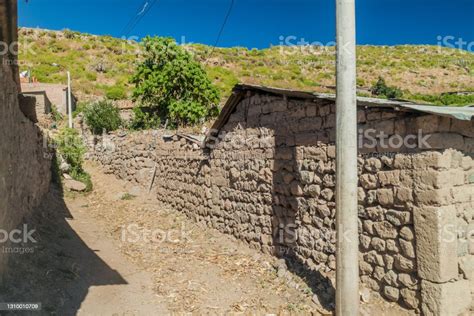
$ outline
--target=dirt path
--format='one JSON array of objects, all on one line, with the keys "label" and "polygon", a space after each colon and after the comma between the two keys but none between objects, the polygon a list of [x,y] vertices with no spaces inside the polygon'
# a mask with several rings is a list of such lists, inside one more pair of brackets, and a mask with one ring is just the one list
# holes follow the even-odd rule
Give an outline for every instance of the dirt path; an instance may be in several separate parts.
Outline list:
[{"label": "dirt path", "polygon": [[[143,294],[139,300],[152,308],[162,308],[172,313],[188,313],[221,315],[225,313],[272,313],[281,315],[300,314],[331,314],[334,289],[331,282],[289,262],[264,255],[235,239],[208,228],[200,226],[183,215],[171,210],[162,209],[154,197],[125,182],[117,180],[114,176],[103,174],[100,169],[88,164],[88,171],[92,174],[95,187],[94,192],[86,197],[86,207],[77,209],[78,233],[82,236],[82,228],[86,230],[84,240],[94,242],[97,235],[105,234],[114,241],[104,241],[103,255],[106,261],[123,276],[131,275],[127,272],[137,268],[141,274],[128,279],[129,285],[123,286],[133,292],[142,286]],[[363,314],[403,315],[409,313],[392,304],[388,304],[373,296],[370,300],[370,305],[362,305]],[[85,311],[105,299],[93,296],[86,298],[80,310]],[[123,303],[134,298],[134,294],[126,295],[124,300],[117,299],[112,292],[110,300]],[[116,253],[117,246],[130,264],[116,262],[122,255]],[[72,210],[82,203],[81,199],[68,202]],[[89,221],[97,225],[99,232],[90,231]],[[107,297],[108,293],[105,287],[89,294],[102,293]],[[117,285],[117,291],[121,294],[121,288]]]},{"label": "dirt path", "polygon": [[[88,170],[93,176],[94,192],[87,196],[86,207],[81,211],[96,220],[97,225],[107,224],[102,226],[108,236],[113,239],[129,262],[150,274],[156,301],[165,306],[169,312],[176,313],[192,312],[218,315],[231,312],[240,313],[245,311],[280,313],[324,311],[312,302],[312,292],[306,283],[288,271],[285,276],[281,271],[279,278],[274,267],[283,263],[270,256],[266,256],[231,237],[223,235],[216,231],[198,225],[181,214],[160,208],[156,200],[138,188],[134,187],[109,175],[105,175],[97,168],[89,165]],[[74,204],[85,203],[67,199],[71,209],[75,209]],[[282,271],[287,271],[286,265]],[[132,196],[129,192],[137,194]]]},{"label": "dirt path", "polygon": [[[115,273],[110,273],[109,279],[111,283],[119,283],[110,285],[90,287],[78,311],[78,315],[157,315],[166,313],[167,309],[163,304],[159,304],[153,291],[152,275],[133,264],[120,252],[115,241],[105,234],[103,227],[89,216],[87,207],[83,207],[87,201],[82,197],[66,201],[73,218],[66,221],[88,247],[94,251],[105,264],[113,269]],[[79,271],[84,282],[92,281],[104,277],[103,271],[96,269],[96,259],[92,259],[83,253],[83,249],[74,248],[66,242],[65,246],[71,250],[70,256],[80,259],[80,267],[86,268]],[[123,279],[119,282],[114,282],[117,273]],[[75,290],[73,285],[70,290]]]},{"label": "dirt path", "polygon": [[[38,243],[34,245],[34,254],[13,256],[10,261],[10,273],[0,288],[0,302],[41,302],[43,315],[179,315],[191,313],[197,315],[329,315],[333,309],[334,289],[332,282],[316,272],[310,271],[289,261],[262,254],[240,241],[198,224],[179,213],[160,207],[156,199],[142,190],[103,172],[92,164],[86,167],[92,175],[94,191],[86,195],[73,195],[54,188],[37,212],[25,220],[37,230]],[[371,295],[368,304],[362,303],[362,315],[409,315],[410,313],[393,304],[388,304],[375,295]]]}]

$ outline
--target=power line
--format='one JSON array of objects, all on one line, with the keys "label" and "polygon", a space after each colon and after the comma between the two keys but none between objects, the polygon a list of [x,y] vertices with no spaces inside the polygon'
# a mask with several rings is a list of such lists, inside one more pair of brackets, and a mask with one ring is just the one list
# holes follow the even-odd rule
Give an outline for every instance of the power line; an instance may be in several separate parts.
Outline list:
[{"label": "power line", "polygon": [[158,1],[159,0],[153,0],[153,1],[150,5],[145,8],[144,9],[142,14],[138,16],[138,19],[131,25],[129,29],[125,34],[125,36],[128,36],[133,30],[147,14],[153,7]]},{"label": "power line", "polygon": [[212,55],[214,51],[220,40],[226,25],[234,6],[235,2],[235,0],[231,0],[231,2],[227,12],[224,20],[212,49],[208,56],[206,60],[208,60]]},{"label": "power line", "polygon": [[124,28],[123,27],[122,34],[124,34],[125,35],[128,30],[133,23],[134,23],[141,13],[140,11],[143,11],[143,9],[148,2],[148,0],[144,0],[144,1],[141,6],[138,7],[135,14],[132,16]]}]

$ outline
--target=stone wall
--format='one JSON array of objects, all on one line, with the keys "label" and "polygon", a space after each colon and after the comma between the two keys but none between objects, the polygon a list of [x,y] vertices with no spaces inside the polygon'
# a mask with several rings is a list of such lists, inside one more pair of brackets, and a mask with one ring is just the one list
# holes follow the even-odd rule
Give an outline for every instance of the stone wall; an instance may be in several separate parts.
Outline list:
[{"label": "stone wall", "polygon": [[[1,63],[0,68],[0,201],[0,229],[9,232],[20,224],[23,219],[40,201],[49,188],[50,178],[50,159],[44,156],[42,132],[36,125],[23,115],[20,109],[18,98],[18,85],[14,79],[18,74],[12,72],[11,64],[2,62],[8,57],[0,56]],[[8,243],[0,243],[0,280],[3,273],[8,257],[4,247],[8,247]],[[16,6],[16,1],[1,1],[0,6],[0,15],[13,11],[13,7],[5,8],[5,4],[10,6],[13,2]],[[5,38],[5,21],[16,20],[16,15],[0,20],[2,24],[1,41],[7,40],[8,44],[11,38]],[[16,24],[11,24],[8,29],[16,29]]]},{"label": "stone wall", "polygon": [[[255,94],[244,97],[226,123],[204,149],[177,135],[170,139],[159,132],[134,133],[130,135],[112,135],[91,142],[90,158],[99,161],[106,171],[147,188],[156,167],[156,178],[153,190],[165,206],[186,213],[189,217],[237,238],[262,251],[296,260],[306,268],[332,278],[334,274],[336,242],[335,225],[335,107],[333,101],[288,99],[280,96]],[[472,217],[474,195],[473,142],[474,123],[409,112],[397,112],[392,109],[360,107],[358,118],[360,126],[359,194],[360,268],[361,282],[390,301],[397,302],[407,308],[437,314],[464,310],[471,300],[470,291],[459,294],[459,285],[468,286],[474,272],[467,235]],[[456,233],[450,244],[440,236],[449,227]],[[378,141],[372,146],[372,135],[386,134],[385,142]],[[446,300],[454,295],[464,303],[454,306]],[[414,136],[420,131],[430,136],[427,142]],[[397,146],[398,137],[411,139],[404,146]],[[458,238],[458,227],[463,229]]]},{"label": "stone wall", "polygon": [[[17,84],[18,89],[20,88],[17,55],[18,57],[18,47],[17,16],[17,0],[0,0],[0,37],[2,45],[2,52],[5,51],[4,55],[0,56],[1,64],[10,68],[11,68],[11,74],[13,79]],[[6,51],[4,45],[9,46]]]}]

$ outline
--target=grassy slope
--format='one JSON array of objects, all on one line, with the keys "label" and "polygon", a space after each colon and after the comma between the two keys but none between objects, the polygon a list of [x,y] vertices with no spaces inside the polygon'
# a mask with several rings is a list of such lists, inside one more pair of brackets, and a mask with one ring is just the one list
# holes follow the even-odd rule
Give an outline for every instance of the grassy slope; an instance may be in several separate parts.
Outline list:
[{"label": "grassy slope", "polygon": [[[66,80],[65,69],[71,70],[73,76],[75,89],[79,96],[86,99],[104,95],[109,88],[116,85],[125,87],[129,93],[132,87],[128,83],[128,79],[133,72],[138,53],[138,45],[107,36],[95,36],[68,31],[58,32],[42,30],[20,29],[20,59],[23,70],[31,66],[33,74],[41,82],[60,83]],[[221,91],[223,100],[228,96],[233,85],[239,82],[313,91],[332,92],[330,87],[335,85],[334,47],[325,49],[277,47],[261,50],[249,50],[245,48],[216,48],[210,57],[211,47],[202,45],[187,46],[204,65],[209,75]],[[432,101],[428,96],[453,91],[474,91],[474,54],[462,51],[431,46],[399,46],[395,47],[377,46],[359,46],[358,51],[358,87],[369,89],[379,76],[383,76],[388,84],[401,88],[404,92],[404,98]],[[106,72],[97,71],[97,65],[104,65]],[[53,62],[60,66],[52,66]]]}]

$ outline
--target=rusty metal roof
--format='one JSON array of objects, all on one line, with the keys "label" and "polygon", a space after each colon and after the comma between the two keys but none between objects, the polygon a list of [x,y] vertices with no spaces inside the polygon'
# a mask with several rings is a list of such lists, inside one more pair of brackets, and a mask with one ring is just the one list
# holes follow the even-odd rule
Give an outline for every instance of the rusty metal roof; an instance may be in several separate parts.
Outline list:
[{"label": "rusty metal roof", "polygon": [[[225,124],[236,107],[245,96],[249,92],[270,94],[294,99],[309,100],[321,100],[336,101],[336,95],[334,94],[308,92],[302,91],[285,89],[245,84],[239,84],[234,87],[231,95],[222,110],[219,116],[211,128],[212,133],[218,132]],[[460,120],[472,120],[474,116],[474,105],[461,107],[436,106],[427,104],[419,104],[404,100],[395,100],[364,97],[357,97],[357,103],[359,107],[373,107],[390,108],[396,111],[415,112],[420,112],[449,117]],[[207,143],[207,136],[205,141]]]}]

